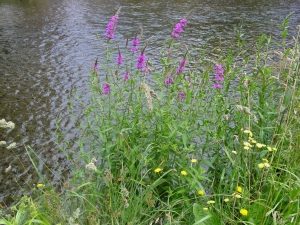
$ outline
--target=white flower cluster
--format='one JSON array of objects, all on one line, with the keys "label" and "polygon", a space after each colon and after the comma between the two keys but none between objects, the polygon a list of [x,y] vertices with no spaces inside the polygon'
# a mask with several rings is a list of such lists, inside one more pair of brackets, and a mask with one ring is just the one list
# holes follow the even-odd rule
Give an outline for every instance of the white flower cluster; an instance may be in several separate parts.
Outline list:
[{"label": "white flower cluster", "polygon": [[14,129],[15,128],[15,124],[13,122],[9,121],[8,122],[4,119],[3,119],[1,120],[0,121],[0,128],[5,128]]},{"label": "white flower cluster", "polygon": [[96,171],[97,169],[97,168],[94,163],[97,161],[96,158],[92,158],[91,162],[84,167],[88,170],[91,170]]}]

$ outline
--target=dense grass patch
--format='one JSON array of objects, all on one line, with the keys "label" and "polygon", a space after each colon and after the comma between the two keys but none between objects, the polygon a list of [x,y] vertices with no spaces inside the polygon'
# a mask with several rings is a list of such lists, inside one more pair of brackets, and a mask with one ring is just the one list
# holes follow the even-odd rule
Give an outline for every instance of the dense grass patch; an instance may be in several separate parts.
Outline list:
[{"label": "dense grass patch", "polygon": [[300,189],[299,164],[300,155],[299,148],[299,113],[299,36],[289,39],[287,35],[289,14],[281,26],[282,43],[274,42],[272,38],[265,35],[260,36],[251,50],[243,40],[243,34],[238,31],[235,40],[214,58],[208,58],[205,48],[189,49],[188,43],[181,43],[180,35],[188,26],[188,17],[184,18],[175,25],[171,37],[159,51],[160,62],[151,63],[147,58],[147,48],[151,42],[138,34],[124,45],[113,40],[119,17],[118,12],[109,22],[106,32],[106,42],[101,44],[102,52],[106,53],[105,57],[95,60],[91,74],[90,85],[91,98],[88,102],[74,96],[70,106],[71,111],[79,101],[81,111],[73,110],[79,134],[75,150],[64,138],[67,134],[58,129],[57,136],[61,147],[70,161],[71,179],[63,184],[62,192],[55,190],[48,184],[39,184],[37,198],[24,197],[12,210],[16,213],[11,217],[0,220],[2,224],[154,224],[300,224],[299,199]]}]

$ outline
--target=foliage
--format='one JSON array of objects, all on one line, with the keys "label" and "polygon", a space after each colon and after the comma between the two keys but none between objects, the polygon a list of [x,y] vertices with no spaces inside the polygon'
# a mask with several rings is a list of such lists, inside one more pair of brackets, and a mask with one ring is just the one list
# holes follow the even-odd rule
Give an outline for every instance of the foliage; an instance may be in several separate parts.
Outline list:
[{"label": "foliage", "polygon": [[[226,51],[220,51],[217,58],[208,58],[205,53],[205,48],[189,49],[179,41],[179,34],[186,28],[181,20],[174,28],[174,34],[160,50],[160,62],[152,63],[145,59],[150,39],[144,41],[144,45],[138,46],[138,42],[142,40],[142,36],[136,35],[132,52],[127,43],[125,47],[119,47],[112,38],[119,18],[116,14],[109,23],[107,33],[108,41],[100,44],[106,53],[105,57],[95,61],[90,80],[91,97],[89,101],[79,98],[70,103],[70,110],[75,108],[75,103],[79,102],[82,110],[80,114],[74,110],[74,116],[80,136],[76,141],[77,149],[64,140],[65,135],[62,131],[57,133],[63,150],[71,163],[72,180],[64,184],[63,192],[59,194],[50,187],[40,187],[41,193],[37,201],[40,205],[37,213],[34,201],[27,199],[27,211],[23,213],[24,207],[19,207],[15,218],[4,224],[17,224],[18,213],[26,216],[21,218],[48,221],[44,224],[199,224],[296,224],[300,222],[299,209],[300,180],[299,175],[299,126],[299,55],[298,36],[294,41],[293,47],[285,41],[276,46],[271,37],[264,35],[258,38],[253,54],[249,54],[248,47],[243,39],[243,34],[239,31],[236,39]],[[286,40],[289,15],[281,27],[283,31],[282,37]],[[135,52],[139,46],[140,53]]]}]

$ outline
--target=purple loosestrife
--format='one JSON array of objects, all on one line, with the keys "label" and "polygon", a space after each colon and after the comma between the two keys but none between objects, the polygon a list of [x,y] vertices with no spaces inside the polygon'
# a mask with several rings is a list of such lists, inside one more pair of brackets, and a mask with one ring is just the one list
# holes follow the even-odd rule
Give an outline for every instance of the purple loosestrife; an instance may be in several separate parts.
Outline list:
[{"label": "purple loosestrife", "polygon": [[180,103],[184,98],[185,100],[186,96],[184,92],[184,90],[182,90],[180,94]]},{"label": "purple loosestrife", "polygon": [[114,15],[110,20],[107,26],[106,33],[106,38],[111,39],[115,38],[114,37],[114,34],[116,30],[116,25],[118,21],[119,17],[118,19],[118,15]]},{"label": "purple loosestrife", "polygon": [[176,72],[178,75],[182,73],[185,68],[186,63],[186,59],[185,58],[180,61],[180,65],[176,71]]},{"label": "purple loosestrife", "polygon": [[130,77],[130,74],[129,73],[125,73],[123,77],[124,78],[124,82],[127,82]]},{"label": "purple loosestrife", "polygon": [[174,84],[174,82],[172,78],[172,74],[169,74],[167,80],[166,78],[165,82],[166,85],[173,84]]},{"label": "purple loosestrife", "polygon": [[119,65],[121,65],[123,60],[123,56],[120,51],[120,48],[118,48],[118,52],[119,51],[116,64]]},{"label": "purple loosestrife", "polygon": [[136,66],[137,66],[138,69],[143,69],[145,65],[145,61],[146,57],[144,53],[142,52],[138,57],[138,61]]},{"label": "purple loosestrife", "polygon": [[103,87],[103,94],[107,95],[110,94],[110,87],[108,83],[105,83]]},{"label": "purple loosestrife", "polygon": [[222,83],[224,80],[224,70],[222,69],[222,65],[220,64],[218,64],[214,66],[215,72],[215,79],[216,83],[214,85],[215,88],[219,89],[223,87],[222,84]]},{"label": "purple loosestrife", "polygon": [[132,40],[133,45],[131,49],[132,52],[134,52],[138,50],[139,39],[137,38],[136,38]]},{"label": "purple loosestrife", "polygon": [[184,32],[183,31],[183,27],[184,29],[187,25],[187,21],[184,17],[183,19],[181,19],[179,23],[176,24],[171,35],[171,36],[175,38],[179,38],[180,33]]}]

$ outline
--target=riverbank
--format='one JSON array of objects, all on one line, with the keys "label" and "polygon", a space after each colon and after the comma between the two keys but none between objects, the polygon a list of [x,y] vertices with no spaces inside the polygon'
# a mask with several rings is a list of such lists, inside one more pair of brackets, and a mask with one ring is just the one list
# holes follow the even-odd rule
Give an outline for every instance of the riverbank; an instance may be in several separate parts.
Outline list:
[{"label": "riverbank", "polygon": [[282,36],[281,41],[274,41],[271,36],[259,35],[254,46],[255,54],[250,56],[241,28],[228,46],[221,47],[216,55],[208,57],[206,47],[196,48],[183,41],[182,36],[189,28],[189,13],[175,23],[169,38],[157,54],[160,64],[155,66],[148,58],[149,39],[145,40],[140,31],[124,45],[116,41],[115,37],[122,14],[116,13],[109,21],[106,28],[106,40],[101,41],[101,50],[107,54],[95,59],[90,78],[90,98],[88,102],[74,91],[69,106],[72,120],[76,121],[76,149],[68,142],[65,130],[58,122],[56,136],[58,144],[70,163],[71,174],[68,182],[62,180],[60,191],[44,179],[29,148],[28,153],[42,182],[36,185],[35,197],[24,196],[12,209],[12,216],[5,215],[0,223],[9,224],[193,224],[299,224],[299,195],[300,191],[299,164],[299,116],[300,112],[299,89],[299,35],[293,39],[288,37],[290,15],[284,20],[279,30]]}]

